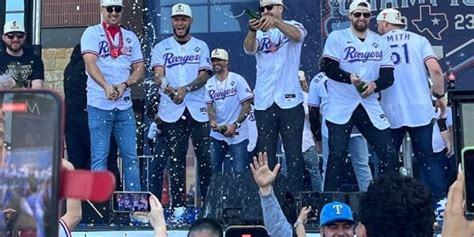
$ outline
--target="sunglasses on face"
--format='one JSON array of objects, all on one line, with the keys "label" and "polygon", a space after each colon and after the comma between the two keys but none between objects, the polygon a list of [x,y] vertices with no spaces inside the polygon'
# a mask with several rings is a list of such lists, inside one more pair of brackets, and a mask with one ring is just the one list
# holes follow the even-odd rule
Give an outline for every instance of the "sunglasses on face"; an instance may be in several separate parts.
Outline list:
[{"label": "sunglasses on face", "polygon": [[8,39],[13,40],[15,37],[19,39],[23,39],[25,35],[24,33],[17,33],[13,34],[8,34],[6,35]]},{"label": "sunglasses on face", "polygon": [[266,8],[267,11],[271,11],[274,7],[276,5],[266,5],[268,6],[261,7],[259,8],[260,12],[264,12]]},{"label": "sunglasses on face", "polygon": [[122,6],[109,6],[105,8],[107,9],[105,10],[109,13],[112,13],[114,11],[117,13],[121,13],[123,8]]},{"label": "sunglasses on face", "polygon": [[364,16],[364,18],[368,18],[372,15],[370,13],[364,12],[365,13],[360,12],[357,12],[353,13],[353,16],[357,18],[362,17],[360,16]]}]

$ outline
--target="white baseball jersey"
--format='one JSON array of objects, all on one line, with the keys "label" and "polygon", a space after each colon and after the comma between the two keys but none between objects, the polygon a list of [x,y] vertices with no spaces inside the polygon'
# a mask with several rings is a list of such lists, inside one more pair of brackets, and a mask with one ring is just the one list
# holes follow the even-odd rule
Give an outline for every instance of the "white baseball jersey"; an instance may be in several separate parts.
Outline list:
[{"label": "white baseball jersey", "polygon": [[[241,75],[229,71],[227,78],[220,82],[215,75],[208,80],[205,86],[206,91],[204,99],[205,98],[206,103],[211,104],[216,112],[216,121],[218,126],[231,124],[237,121],[242,107],[243,102],[253,98],[253,95],[247,82]],[[239,134],[232,137],[226,137],[221,133],[215,131],[211,131],[210,136],[218,140],[225,141],[229,144],[236,144],[248,139],[248,128],[245,120],[241,125],[241,127],[236,130]]]},{"label": "white baseball jersey", "polygon": [[392,86],[381,92],[381,105],[386,114],[392,128],[399,128],[403,126],[415,127],[426,125],[434,118],[434,111],[431,99],[431,92],[429,87],[427,71],[425,65],[426,60],[436,58],[432,48],[428,40],[424,37],[408,31],[400,30],[393,30],[383,35],[392,49],[392,60],[395,66],[394,74],[395,80]]},{"label": "white baseball jersey", "polygon": [[300,41],[294,41],[287,37],[278,28],[273,28],[266,32],[261,31],[257,31],[256,40],[257,47],[256,52],[250,52],[246,51],[247,54],[256,54],[257,70],[255,90],[255,99],[254,101],[256,110],[265,110],[275,103],[281,108],[285,109],[292,108],[303,102],[303,96],[301,87],[299,83],[298,72],[300,65],[300,60],[302,44],[307,32],[301,23],[294,21],[283,21],[287,24],[294,26],[300,31],[302,36]]},{"label": "white baseball jersey", "polygon": [[[84,32],[81,38],[81,50],[82,54],[90,53],[97,56],[97,65],[109,85],[118,84],[127,81],[131,73],[131,68],[132,64],[143,62],[143,58],[140,43],[136,35],[131,31],[122,28],[124,49],[123,47],[123,54],[114,59],[110,55],[106,33],[101,23],[87,28]],[[103,88],[93,80],[88,73],[87,86],[87,104],[100,109],[107,110],[111,110],[115,108],[122,110],[127,109],[132,106],[131,95],[131,89],[126,89],[122,98],[113,101],[107,99]],[[119,33],[117,33],[113,40],[115,45],[119,45]]]},{"label": "white baseball jersey", "polygon": [[[153,49],[151,63],[151,68],[159,67],[163,67],[165,72],[166,78],[172,88],[182,87],[187,85],[197,78],[200,70],[211,70],[208,44],[203,41],[192,37],[188,42],[183,45],[179,44],[172,36],[158,43]],[[169,96],[165,94],[160,90],[161,99],[159,105],[159,117],[164,121],[169,123],[176,122],[187,108],[192,116],[196,121],[203,122],[208,121],[208,117],[206,105],[204,100],[205,88],[201,88],[187,93],[182,103],[177,105],[171,100]]]},{"label": "white baseball jersey", "polygon": [[323,137],[328,137],[328,129],[325,122],[325,116],[327,112],[327,106],[328,102],[327,97],[328,97],[327,92],[327,84],[328,78],[324,73],[320,72],[312,79],[309,86],[308,101],[308,106],[315,107],[319,107],[320,113],[322,118],[321,121],[321,133]]},{"label": "white baseball jersey", "polygon": [[[324,47],[323,57],[327,57],[339,62],[341,69],[347,72],[357,74],[363,81],[368,82],[377,80],[379,76],[379,69],[385,67],[393,67],[393,63],[390,58],[392,52],[385,39],[373,32],[369,30],[366,39],[362,42],[352,31],[350,27],[346,29],[334,31],[329,34]],[[363,99],[355,86],[351,84],[338,82],[334,80],[329,80],[327,84],[328,86],[328,108],[326,118],[329,121],[336,124],[346,124],[359,104],[361,104],[367,112],[371,121],[376,128],[381,129],[385,129],[390,126],[386,117],[377,99],[377,95],[374,93]]]},{"label": "white baseball jersey", "polygon": [[[435,121],[433,128],[432,140],[432,144],[433,152],[437,153],[442,151],[447,147],[446,144],[441,135],[441,131],[440,131],[439,127]],[[446,124],[448,128],[453,126],[453,124],[451,108],[448,107],[447,111],[445,112],[447,113],[446,120],[447,118]],[[439,111],[437,115],[439,116]]]},{"label": "white baseball jersey", "polygon": [[310,148],[311,146],[315,146],[313,136],[310,125],[309,118],[308,98],[308,93],[307,93],[303,91],[303,95],[304,99],[303,103],[305,114],[302,143],[302,151],[304,152]]},{"label": "white baseball jersey", "polygon": [[255,118],[253,106],[251,106],[251,110],[249,116],[248,116],[246,121],[248,129],[248,137],[249,143],[247,147],[247,151],[250,152],[252,152],[255,148],[257,143],[258,135],[258,131]]}]

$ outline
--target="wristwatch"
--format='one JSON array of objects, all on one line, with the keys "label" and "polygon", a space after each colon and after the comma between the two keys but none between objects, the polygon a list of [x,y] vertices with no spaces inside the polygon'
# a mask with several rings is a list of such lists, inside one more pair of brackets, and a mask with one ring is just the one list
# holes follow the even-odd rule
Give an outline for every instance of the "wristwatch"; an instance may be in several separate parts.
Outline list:
[{"label": "wristwatch", "polygon": [[187,92],[191,92],[192,91],[192,87],[189,85],[185,86],[186,93]]},{"label": "wristwatch", "polygon": [[241,127],[241,123],[237,122],[234,122],[234,126],[235,124],[236,128],[240,128]]}]

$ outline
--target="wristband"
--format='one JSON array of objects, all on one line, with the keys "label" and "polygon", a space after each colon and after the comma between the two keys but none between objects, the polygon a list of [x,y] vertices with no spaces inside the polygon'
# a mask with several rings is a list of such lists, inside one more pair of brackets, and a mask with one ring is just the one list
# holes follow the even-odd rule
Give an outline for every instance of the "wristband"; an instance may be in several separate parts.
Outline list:
[{"label": "wristband", "polygon": [[436,94],[438,93],[433,92],[433,95],[436,99],[440,99],[444,97],[445,95],[445,93],[441,94]]},{"label": "wristband", "polygon": [[125,88],[129,88],[130,87],[128,83],[126,81],[124,82],[120,83],[125,85]]}]

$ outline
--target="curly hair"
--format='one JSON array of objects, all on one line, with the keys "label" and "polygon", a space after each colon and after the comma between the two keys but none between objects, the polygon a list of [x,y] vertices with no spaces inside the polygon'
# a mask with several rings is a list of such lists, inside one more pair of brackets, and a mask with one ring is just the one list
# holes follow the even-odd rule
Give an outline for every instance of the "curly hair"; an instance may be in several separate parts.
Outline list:
[{"label": "curly hair", "polygon": [[222,228],[217,221],[214,220],[209,218],[203,218],[195,221],[191,226],[188,233],[188,237],[192,237],[195,233],[206,232],[210,234],[214,237],[221,237],[223,236],[223,232]]},{"label": "curly hair", "polygon": [[365,225],[368,237],[377,237],[381,236],[388,237],[433,237],[433,225],[435,217],[432,202],[431,192],[427,187],[415,179],[410,177],[403,177],[397,174],[391,175],[383,175],[374,181],[369,187],[367,192],[360,198],[360,221]]}]

